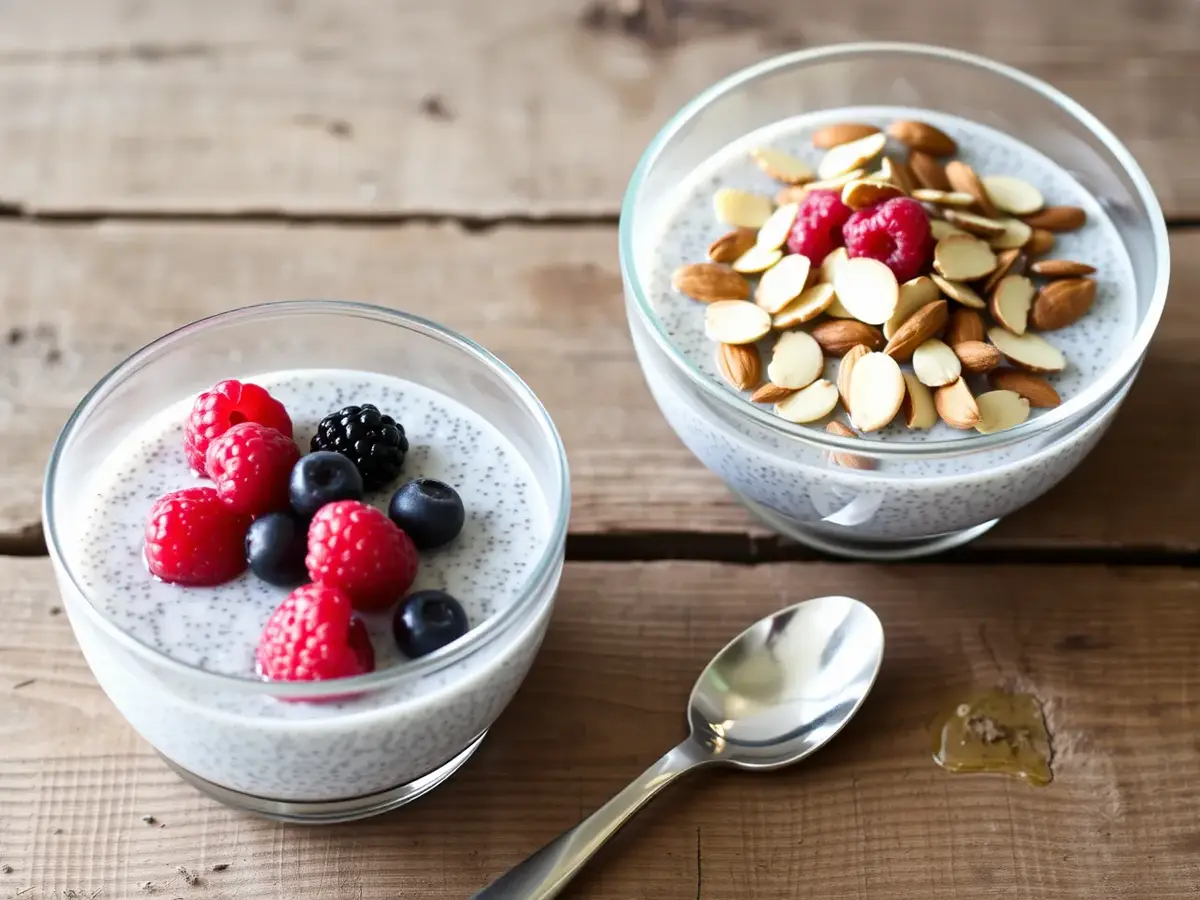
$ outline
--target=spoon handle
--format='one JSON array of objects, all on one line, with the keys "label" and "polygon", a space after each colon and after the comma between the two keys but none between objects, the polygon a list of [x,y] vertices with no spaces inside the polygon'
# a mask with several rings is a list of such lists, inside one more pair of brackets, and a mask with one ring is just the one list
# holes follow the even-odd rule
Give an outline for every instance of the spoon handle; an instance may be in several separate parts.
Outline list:
[{"label": "spoon handle", "polygon": [[703,747],[689,738],[670,751],[593,814],[540,849],[474,896],[473,900],[548,900],[557,896],[599,849],[655,795],[682,774],[711,759]]}]

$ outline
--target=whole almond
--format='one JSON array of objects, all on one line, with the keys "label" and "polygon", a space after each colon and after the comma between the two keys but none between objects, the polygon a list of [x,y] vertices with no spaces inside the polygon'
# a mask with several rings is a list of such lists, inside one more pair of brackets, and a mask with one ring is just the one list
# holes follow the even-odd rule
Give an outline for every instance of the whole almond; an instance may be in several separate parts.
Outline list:
[{"label": "whole almond", "polygon": [[996,254],[997,260],[997,268],[988,276],[983,287],[984,294],[990,294],[1000,280],[1010,274],[1022,274],[1024,263],[1022,256],[1022,252],[1019,248],[1000,251]]},{"label": "whole almond", "polygon": [[950,313],[944,339],[946,343],[953,347],[960,343],[973,342],[982,342],[986,336],[985,324],[981,315],[973,309],[956,306]]},{"label": "whole almond", "polygon": [[1027,224],[1036,229],[1041,229],[1052,232],[1072,231],[1082,227],[1086,222],[1086,213],[1082,208],[1073,206],[1049,206],[1036,213],[1021,217]]},{"label": "whole almond", "polygon": [[982,182],[973,169],[965,163],[959,160],[952,160],[945,165],[945,173],[953,190],[969,194],[975,198],[976,204],[985,217],[996,219],[1000,214],[990,199]]},{"label": "whole almond", "polygon": [[947,323],[949,314],[948,304],[945,300],[939,299],[923,306],[910,316],[896,331],[883,352],[901,362],[909,360],[916,348],[926,341],[940,333]]},{"label": "whole almond", "polygon": [[951,191],[951,186],[942,163],[935,157],[919,150],[912,150],[909,155],[908,164],[921,188],[947,192]]},{"label": "whole almond", "polygon": [[995,347],[981,341],[965,341],[951,346],[962,365],[963,371],[970,374],[979,374],[989,372],[998,367],[1003,361],[1003,356]]},{"label": "whole almond", "polygon": [[1039,228],[1034,228],[1029,240],[1022,249],[1029,257],[1041,256],[1048,252],[1053,248],[1055,241],[1054,235],[1050,231]]},{"label": "whole almond", "polygon": [[967,430],[975,427],[980,420],[980,412],[977,404],[969,389],[961,377],[951,383],[937,388],[934,392],[935,407],[939,415],[946,424],[953,428]]},{"label": "whole almond", "polygon": [[860,123],[838,123],[818,129],[812,136],[812,143],[815,148],[827,150],[879,132],[879,127]]},{"label": "whole almond", "polygon": [[796,393],[796,389],[785,388],[768,382],[758,388],[751,396],[750,400],[755,403],[774,404]]},{"label": "whole almond", "polygon": [[716,239],[710,246],[708,250],[708,257],[712,262],[728,264],[733,262],[755,245],[757,233],[755,229],[747,228],[737,228]]},{"label": "whole almond", "polygon": [[717,361],[719,370],[727,382],[738,390],[750,390],[756,388],[761,381],[762,371],[761,359],[757,347],[751,344],[746,345],[718,344]]},{"label": "whole almond", "polygon": [[1097,271],[1093,266],[1083,263],[1062,259],[1050,259],[1036,261],[1030,268],[1036,274],[1048,278],[1067,278],[1085,276],[1093,274]]},{"label": "whole almond", "polygon": [[1004,368],[989,373],[988,380],[993,389],[1014,391],[1027,400],[1032,408],[1052,408],[1060,405],[1061,399],[1056,390],[1042,376],[1016,369]]},{"label": "whole almond", "polygon": [[887,134],[911,149],[921,151],[936,157],[950,156],[957,152],[957,146],[954,140],[937,128],[924,122],[909,120],[895,120],[887,127]]},{"label": "whole almond", "polygon": [[1097,285],[1096,280],[1089,278],[1072,278],[1053,281],[1041,288],[1034,301],[1029,320],[1033,327],[1042,331],[1054,330],[1065,327],[1079,320],[1090,308],[1095,298]]},{"label": "whole almond", "polygon": [[[876,468],[876,461],[871,458],[844,452],[836,451],[829,454],[832,461],[838,465],[861,470],[870,470]],[[858,436],[854,431],[840,422],[833,420],[826,425],[826,432],[840,437],[853,438]]]},{"label": "whole almond", "polygon": [[854,319],[834,319],[819,323],[811,330],[811,336],[817,341],[825,355],[842,357],[858,344],[866,345],[871,350],[877,350],[885,344],[882,333],[878,328]]},{"label": "whole almond", "polygon": [[675,289],[696,300],[708,303],[724,300],[744,300],[750,296],[750,284],[743,276],[724,265],[716,263],[694,263],[681,266],[675,270],[672,276],[672,283]]}]

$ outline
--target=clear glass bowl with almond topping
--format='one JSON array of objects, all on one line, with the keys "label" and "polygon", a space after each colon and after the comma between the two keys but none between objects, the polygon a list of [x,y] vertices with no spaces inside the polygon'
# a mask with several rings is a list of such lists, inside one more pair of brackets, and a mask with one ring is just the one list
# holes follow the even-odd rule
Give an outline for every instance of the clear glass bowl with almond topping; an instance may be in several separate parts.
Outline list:
[{"label": "clear glass bowl with almond topping", "polygon": [[654,138],[636,168],[622,206],[619,242],[631,335],[651,392],[679,437],[758,518],[780,533],[831,553],[891,560],[930,554],[971,540],[1063,479],[1101,437],[1129,390],[1163,311],[1170,255],[1162,212],[1144,175],[1123,145],[1087,111],[1051,87],[1018,71],[956,50],[903,44],[849,44],[787,54],[736,73],[690,101]]}]

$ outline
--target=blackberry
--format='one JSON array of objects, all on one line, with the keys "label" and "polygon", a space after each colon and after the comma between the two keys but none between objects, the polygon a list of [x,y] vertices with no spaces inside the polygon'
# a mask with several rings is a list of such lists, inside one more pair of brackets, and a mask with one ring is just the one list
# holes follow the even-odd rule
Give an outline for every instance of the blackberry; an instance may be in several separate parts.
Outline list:
[{"label": "blackberry", "polygon": [[409,445],[403,426],[371,404],[348,406],[322,419],[309,447],[313,451],[334,451],[350,459],[362,475],[365,490],[377,489],[394,480],[400,473]]}]

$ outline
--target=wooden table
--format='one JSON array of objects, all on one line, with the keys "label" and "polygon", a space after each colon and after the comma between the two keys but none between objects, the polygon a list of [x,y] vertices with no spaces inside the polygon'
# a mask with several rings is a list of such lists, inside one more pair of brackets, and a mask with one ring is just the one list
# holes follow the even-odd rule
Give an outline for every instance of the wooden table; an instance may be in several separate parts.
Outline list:
[{"label": "wooden table", "polygon": [[[578,0],[303,2],[299,0],[50,0],[0,5],[0,409],[5,437],[0,497],[0,866],[0,898],[146,897],[227,898],[462,898],[602,802],[681,735],[680,711],[698,667],[739,628],[790,600],[844,591],[871,601],[885,622],[890,649],[876,694],[837,744],[796,770],[775,776],[703,775],[649,809],[584,877],[572,895],[600,900],[795,898],[1195,898],[1200,891],[1200,412],[1200,104],[1200,6],[1190,0],[1049,0],[805,3],[717,0],[636,5]],[[643,387],[624,324],[614,236],[620,194],[640,149],[679,103],[719,76],[780,49],[858,38],[922,40],[983,52],[1042,76],[1089,106],[1123,138],[1148,171],[1169,216],[1175,271],[1169,307],[1138,384],[1108,437],[1067,483],[962,552],[919,565],[872,566],[819,560],[762,532],[672,436]],[[530,678],[473,763],[436,794],[393,816],[349,826],[301,829],[250,818],[215,805],[178,781],[123,722],[94,683],[63,618],[39,532],[38,488],[51,440],[85,389],[119,358],[170,327],[231,306],[294,296],[331,296],[404,306],[485,340],[534,386],[560,426],[571,458],[575,501],[566,575],[551,630]],[[947,776],[929,761],[926,729],[948,691],[997,685],[1027,689],[1044,703],[1055,752],[1053,785],[1038,790],[1001,777]],[[189,887],[176,867],[203,874]]]}]

